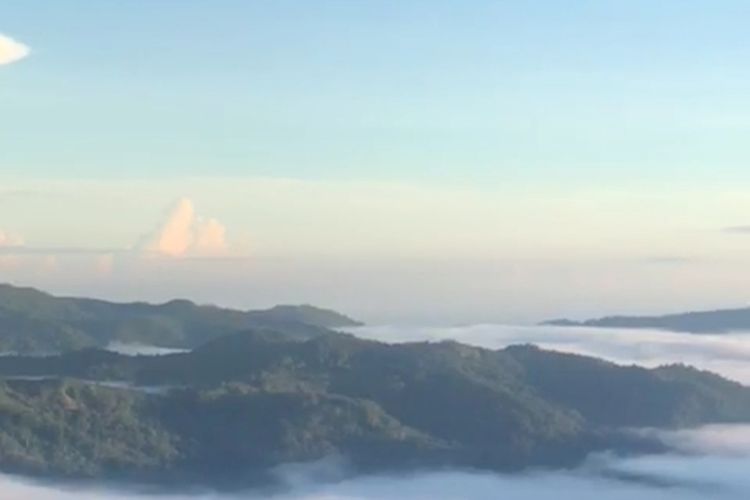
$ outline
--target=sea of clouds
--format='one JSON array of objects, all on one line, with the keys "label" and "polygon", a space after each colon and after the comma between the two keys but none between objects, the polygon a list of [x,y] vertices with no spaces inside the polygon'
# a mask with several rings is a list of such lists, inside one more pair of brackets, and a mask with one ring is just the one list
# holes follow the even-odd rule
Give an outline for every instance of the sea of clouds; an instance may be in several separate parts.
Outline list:
[{"label": "sea of clouds", "polygon": [[389,342],[453,340],[472,345],[496,349],[515,344],[531,343],[547,349],[594,356],[622,364],[634,364],[650,367],[673,363],[683,363],[720,374],[728,378],[750,385],[750,332],[736,332],[724,334],[693,334],[658,330],[543,326],[516,326],[487,324],[452,327],[394,326],[368,326],[351,329],[351,333],[361,337]]}]

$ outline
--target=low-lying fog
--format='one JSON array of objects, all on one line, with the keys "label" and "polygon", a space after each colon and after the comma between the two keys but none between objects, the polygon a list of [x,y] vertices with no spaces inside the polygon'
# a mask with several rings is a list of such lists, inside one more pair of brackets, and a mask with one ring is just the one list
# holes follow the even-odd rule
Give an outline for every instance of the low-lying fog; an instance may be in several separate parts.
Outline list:
[{"label": "low-lying fog", "polygon": [[145,355],[148,356],[157,356],[183,352],[187,352],[187,349],[169,348],[155,346],[146,344],[138,343],[111,342],[106,348],[107,350],[121,354],[131,356]]},{"label": "low-lying fog", "polygon": [[541,500],[567,498],[586,500],[685,500],[700,499],[725,500],[745,500],[750,486],[750,426],[715,426],[691,431],[660,433],[664,440],[678,446],[681,451],[670,455],[622,459],[604,455],[594,456],[578,470],[560,472],[538,471],[514,475],[506,475],[454,470],[425,472],[400,476],[366,476],[347,479],[340,461],[331,460],[316,464],[287,466],[279,469],[278,474],[286,487],[273,494],[258,491],[235,494],[198,493],[175,495],[159,495],[100,487],[73,488],[32,482],[9,476],[0,476],[0,490],[3,500],[120,500],[129,499],[152,500],[241,500],[266,497],[282,500],[391,499],[482,499]]},{"label": "low-lying fog", "polygon": [[349,330],[357,336],[389,342],[453,339],[464,343],[491,348],[501,348],[511,344],[532,343],[544,348],[599,357],[623,364],[636,364],[649,367],[679,362],[715,372],[750,386],[750,332],[708,335],[670,332],[658,330],[589,328],[581,327],[476,325],[460,327],[432,327],[368,326]]},{"label": "low-lying fog", "polygon": [[[0,476],[0,497],[4,500],[120,500],[137,498],[143,500],[242,500],[272,496],[280,500],[391,499],[498,499],[543,500],[560,498],[630,500],[690,500],[694,499],[745,500],[750,487],[750,426],[709,426],[697,430],[675,431],[637,430],[655,435],[678,451],[672,454],[626,458],[603,455],[592,456],[584,466],[572,471],[533,471],[523,474],[507,475],[459,470],[426,471],[400,476],[371,476],[349,477],[341,461],[330,460],[315,464],[286,466],[278,469],[278,477],[285,486],[272,494],[266,490],[233,494],[197,493],[174,495],[157,494],[106,487],[75,487],[33,482],[11,476]],[[591,355],[622,363],[633,363],[646,366],[680,362],[716,372],[750,385],[750,334],[700,335],[647,330],[604,329],[574,327],[477,325],[464,327],[361,327],[350,331],[356,335],[388,342],[453,339],[470,344],[492,348],[522,343],[533,343],[545,348]],[[113,349],[131,354],[165,354],[146,346],[121,346]]]}]

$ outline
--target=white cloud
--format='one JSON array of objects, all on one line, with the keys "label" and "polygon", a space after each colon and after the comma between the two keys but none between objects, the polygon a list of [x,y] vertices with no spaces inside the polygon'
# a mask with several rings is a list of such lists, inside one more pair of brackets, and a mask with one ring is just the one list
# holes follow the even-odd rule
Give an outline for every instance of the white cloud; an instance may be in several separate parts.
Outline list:
[{"label": "white cloud", "polygon": [[[397,185],[384,183],[241,178],[120,179],[113,181],[71,179],[37,180],[11,178],[0,174],[1,195],[0,226],[22,229],[29,242],[53,242],[55,246],[111,249],[115,256],[113,279],[101,280],[92,261],[88,270],[38,277],[18,276],[42,288],[119,297],[127,287],[144,297],[196,296],[208,301],[250,307],[281,302],[311,302],[337,307],[368,322],[419,321],[448,324],[478,322],[530,322],[552,317],[590,317],[613,313],[650,314],[740,306],[750,298],[750,285],[742,272],[749,260],[746,238],[717,237],[717,228],[744,222],[737,215],[750,212],[750,197],[737,188],[717,186],[664,191],[621,188],[612,193],[584,187],[570,191],[551,186],[528,189],[512,185],[476,189],[429,185]],[[243,269],[217,270],[232,265],[191,258],[171,259],[183,272],[167,276],[161,259],[144,259],[132,249],[138,238],[157,226],[153,208],[188,193],[197,210],[227,225],[231,258],[252,249],[252,260]],[[102,208],[114,203],[124,216],[113,223],[111,211]],[[143,270],[127,268],[119,262],[140,258]],[[204,283],[194,279],[198,267],[214,267],[203,275]]]},{"label": "white cloud", "polygon": [[168,214],[163,224],[155,231],[143,240],[138,249],[147,255],[167,257],[214,257],[227,255],[228,251],[225,227],[215,219],[205,219],[197,215],[192,201],[187,198],[181,198],[173,207]]},{"label": "white cloud", "polygon": [[147,240],[143,247],[143,251],[176,257],[182,256],[187,253],[193,242],[193,227],[195,219],[195,214],[193,204],[189,199],[183,198],[177,202],[168,215],[166,220],[158,230],[152,235]]},{"label": "white cloud", "polygon": [[671,449],[691,455],[712,455],[724,457],[750,457],[750,426],[744,425],[733,425],[718,424],[709,425],[696,429],[686,429],[667,431],[663,430],[649,429],[637,431],[640,435],[655,437],[662,441]]},{"label": "white cloud", "polygon": [[714,372],[746,384],[750,384],[750,332],[740,332],[717,335],[705,335],[641,329],[615,329],[579,327],[521,326],[484,324],[456,327],[374,326],[351,329],[356,335],[388,342],[396,342],[452,339],[473,345],[494,349],[502,348],[512,344],[533,343],[543,348],[598,357],[622,364],[634,364],[650,367],[674,363],[683,363]]},{"label": "white cloud", "polygon": [[29,47],[7,36],[0,34],[0,65],[9,64],[20,60],[28,56],[30,52]]},{"label": "white cloud", "polygon": [[194,234],[193,250],[200,255],[220,255],[226,253],[227,249],[226,236],[226,228],[219,222],[215,219],[208,219],[203,221],[199,220],[195,225]]}]

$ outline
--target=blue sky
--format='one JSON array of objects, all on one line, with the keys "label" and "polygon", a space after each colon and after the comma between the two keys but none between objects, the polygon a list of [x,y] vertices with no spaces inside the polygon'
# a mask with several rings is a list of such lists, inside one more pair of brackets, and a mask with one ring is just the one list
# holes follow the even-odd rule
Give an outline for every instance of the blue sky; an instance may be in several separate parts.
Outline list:
[{"label": "blue sky", "polygon": [[311,179],[406,180],[475,184],[514,182],[614,183],[638,180],[650,183],[677,180],[747,180],[750,78],[750,35],[746,28],[750,5],[741,1],[370,1],[154,1],[8,0],[0,12],[0,30],[32,47],[34,55],[0,74],[0,152],[4,172],[27,176],[138,177],[185,175],[279,176]]},{"label": "blue sky", "polygon": [[128,299],[167,299],[177,295],[240,306],[270,305],[277,302],[312,302],[336,307],[366,318],[487,321],[745,304],[750,298],[750,286],[738,269],[750,264],[748,232],[725,229],[750,224],[750,199],[743,188],[750,179],[750,42],[748,2],[723,0],[396,1],[180,0],[5,0],[0,7],[0,33],[30,47],[28,58],[0,66],[0,279],[72,293]]}]

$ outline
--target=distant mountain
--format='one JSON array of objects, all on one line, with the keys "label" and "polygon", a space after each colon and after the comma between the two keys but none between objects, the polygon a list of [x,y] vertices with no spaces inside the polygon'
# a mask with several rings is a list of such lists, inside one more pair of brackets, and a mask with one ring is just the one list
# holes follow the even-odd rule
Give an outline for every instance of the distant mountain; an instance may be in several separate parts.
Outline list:
[{"label": "distant mountain", "polygon": [[532,346],[515,346],[500,350],[476,348],[454,342],[387,344],[330,332],[306,340],[281,332],[256,330],[219,337],[190,352],[153,357],[129,357],[93,348],[49,357],[0,357],[0,470],[48,476],[135,479],[169,484],[195,482],[219,486],[236,486],[260,479],[281,463],[314,460],[330,455],[344,455],[362,470],[425,468],[431,466],[465,466],[508,471],[533,466],[567,467],[581,462],[589,452],[606,449],[624,452],[664,446],[626,432],[633,427],[676,428],[716,422],[750,422],[750,389],[718,376],[679,365],[650,369],[618,365],[589,357],[545,351]]},{"label": "distant mountain", "polygon": [[693,312],[655,316],[611,316],[581,321],[574,321],[566,319],[558,319],[544,322],[543,325],[564,326],[578,326],[608,328],[643,328],[660,329],[680,332],[699,333],[726,333],[732,331],[750,331],[750,308],[733,309]]},{"label": "distant mountain", "polygon": [[338,328],[360,325],[356,321],[333,311],[307,306],[281,306],[259,311],[242,311],[195,304],[186,300],[176,300],[157,305],[142,303],[116,303],[93,299],[58,297],[30,288],[0,285],[0,352],[35,353],[54,353],[89,347],[104,347],[113,342],[149,344],[160,347],[189,349],[220,336],[252,328],[270,328],[307,338],[319,334],[322,328]]}]

